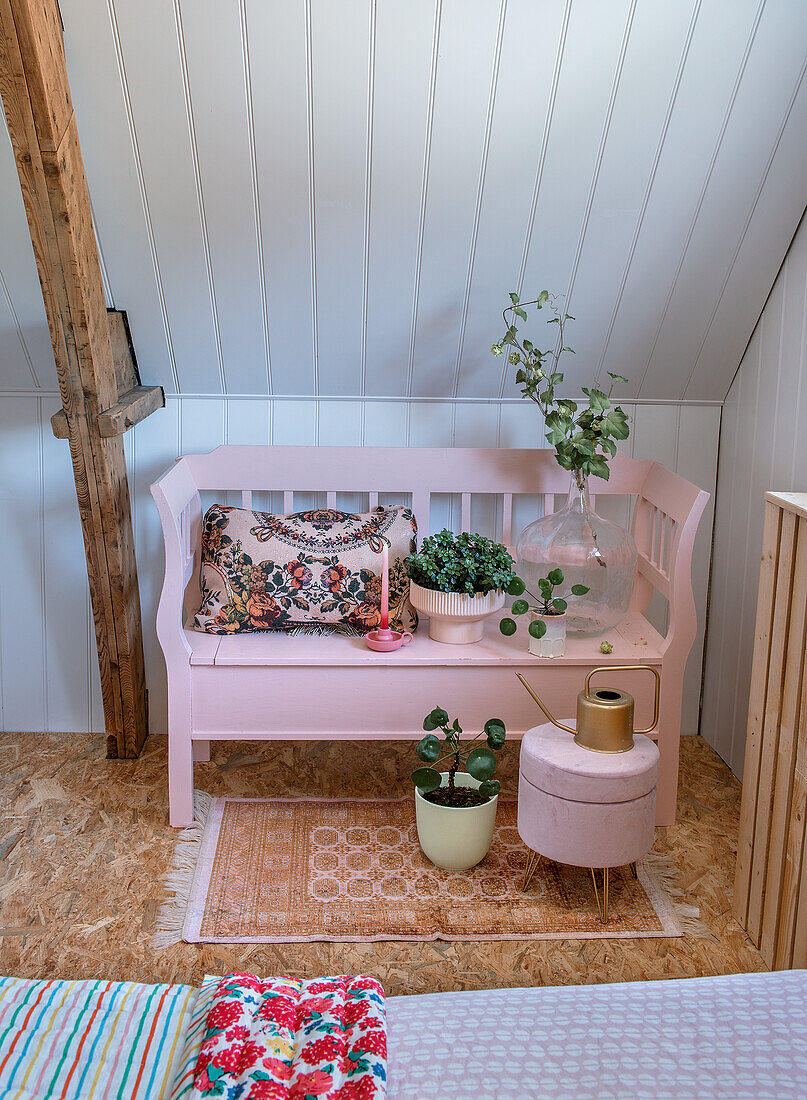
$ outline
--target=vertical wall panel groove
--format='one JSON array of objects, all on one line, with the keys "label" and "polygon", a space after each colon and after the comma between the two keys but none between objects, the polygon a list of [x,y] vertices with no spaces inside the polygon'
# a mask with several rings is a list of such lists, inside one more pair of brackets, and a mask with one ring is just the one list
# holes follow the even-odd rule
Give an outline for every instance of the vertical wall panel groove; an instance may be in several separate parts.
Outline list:
[{"label": "vertical wall panel groove", "polygon": [[499,16],[496,34],[496,40],[483,139],[481,162],[479,171],[471,234],[470,251],[462,300],[454,375],[451,390],[452,397],[457,397],[459,388],[461,365],[473,276],[481,213],[492,130],[494,110],[501,58],[504,29],[507,10],[507,0],[500,0]]},{"label": "vertical wall panel groove", "polygon": [[272,375],[268,304],[268,294],[262,218],[260,195],[261,193],[257,159],[249,38],[246,4],[247,0],[239,0],[239,21],[241,36],[243,70],[247,117],[250,163],[250,174],[252,189],[260,291],[261,317],[264,341],[267,392],[271,395],[274,389]]},{"label": "vertical wall panel groove", "polygon": [[199,156],[192,98],[188,72],[188,65],[183,26],[180,0],[173,0],[173,11],[178,45],[184,101],[199,218],[199,223],[209,292],[211,316],[222,392],[227,393],[226,371],[223,357],[221,336],[216,298],[215,282],[211,257],[210,243],[202,177],[199,162]]},{"label": "vertical wall panel groove", "polygon": [[[536,169],[531,202],[528,214],[516,286],[517,293],[522,297],[534,226],[553,118],[571,12],[572,0],[566,0],[553,71],[551,88],[547,103],[545,120]],[[508,367],[506,361],[502,365],[498,394],[500,398],[504,395],[508,374]]]},{"label": "vertical wall panel groove", "polygon": [[616,320],[622,301],[623,296],[640,235],[673,112],[703,0],[697,0],[694,6],[683,48],[670,94],[666,111],[633,233],[599,357],[594,377],[599,380]]},{"label": "vertical wall panel groove", "polygon": [[682,396],[685,398],[691,382],[696,372],[713,324],[721,305],[754,215],[761,197],[771,169],[798,95],[801,89],[807,69],[807,56],[800,72],[775,139],[747,217],[740,233],[739,238],[724,279],[719,291],[695,359],[687,377]]},{"label": "vertical wall panel groove", "polygon": [[367,390],[366,382],[367,360],[367,321],[369,293],[372,181],[376,42],[377,0],[370,0],[369,15],[369,36],[367,90],[365,180],[362,273],[361,336],[361,355],[359,393],[364,396]]},{"label": "vertical wall panel groove", "polygon": [[128,126],[134,165],[136,172],[160,308],[161,319],[170,363],[174,392],[180,392],[178,372],[157,248],[156,237],[150,209],[144,171],[140,151],[122,47],[115,5],[115,0],[107,0],[107,10],[113,38],[116,60]]},{"label": "vertical wall panel groove", "polygon": [[[413,390],[414,364],[419,304],[423,249],[426,219],[426,207],[428,195],[429,171],[434,118],[441,21],[443,0],[435,0],[432,46],[422,171],[419,216],[418,220],[414,283],[412,295],[412,305],[407,372],[406,395],[411,397]],[[409,425],[407,421],[407,441],[409,437]]]},{"label": "vertical wall panel groove", "polygon": [[27,345],[17,313],[1,269],[0,271],[0,290],[5,300],[12,319],[21,350],[31,375],[31,379],[35,387],[40,387],[35,366]]},{"label": "vertical wall panel groove", "polygon": [[[565,296],[566,308],[570,307],[580,259],[590,218],[596,190],[612,120],[621,78],[636,10],[637,0],[631,0],[613,80],[590,186],[589,193],[586,203]],[[558,336],[556,351],[560,351],[560,336]]]},{"label": "vertical wall panel groove", "polygon": [[319,394],[318,356],[319,350],[317,308],[317,253],[316,230],[316,189],[314,135],[314,113],[312,19],[312,0],[304,0],[305,40],[305,68],[306,112],[308,151],[309,244],[310,248],[312,349],[312,383],[314,396]]},{"label": "vertical wall panel groove", "polygon": [[[807,336],[807,221],[798,231],[730,390],[724,413],[725,425],[720,444],[720,477],[717,494],[712,591],[713,615],[708,638],[704,682],[704,735],[738,775],[742,773],[749,711],[749,674],[753,644],[753,620],[757,599],[759,561],[762,544],[763,492],[807,490],[807,435],[802,431],[803,377]],[[759,706],[759,689],[752,684],[750,691],[752,709]]]},{"label": "vertical wall panel groove", "polygon": [[709,186],[720,149],[734,106],[751,52],[765,5],[766,0],[760,1],[748,40],[723,118],[717,139],[695,207],[673,277],[657,326],[648,357],[640,378],[637,393],[641,395],[642,389],[672,301],[674,296],[687,254]]}]

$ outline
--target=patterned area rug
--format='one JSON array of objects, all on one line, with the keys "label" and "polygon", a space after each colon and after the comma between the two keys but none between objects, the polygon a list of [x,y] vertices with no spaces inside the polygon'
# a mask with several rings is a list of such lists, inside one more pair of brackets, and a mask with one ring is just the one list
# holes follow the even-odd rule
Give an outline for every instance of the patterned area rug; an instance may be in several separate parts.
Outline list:
[{"label": "patterned area rug", "polygon": [[526,893],[520,890],[528,853],[517,832],[517,802],[500,802],[492,848],[484,861],[469,871],[453,872],[436,869],[418,848],[413,799],[387,800],[219,799],[196,794],[196,823],[181,834],[167,886],[175,895],[161,907],[155,947],[181,941],[209,943],[323,941],[636,938],[699,934],[698,912],[674,899],[674,870],[664,858],[653,853],[640,863],[636,880],[627,868],[612,871],[609,922],[600,923],[589,870],[542,861]]}]

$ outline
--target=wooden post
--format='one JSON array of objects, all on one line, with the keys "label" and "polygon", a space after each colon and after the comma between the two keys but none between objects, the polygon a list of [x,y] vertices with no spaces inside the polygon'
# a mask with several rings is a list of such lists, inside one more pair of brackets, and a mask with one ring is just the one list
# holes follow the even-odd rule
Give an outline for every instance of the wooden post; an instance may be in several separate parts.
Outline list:
[{"label": "wooden post", "polygon": [[[14,151],[52,341],[82,525],[97,641],[109,757],[137,757],[148,732],[141,621],[128,488],[122,438],[112,432],[126,430],[127,413],[118,406],[141,405],[143,396],[121,394],[114,359],[86,181],[67,77],[60,16],[56,0],[0,0],[0,91]],[[98,427],[100,416],[107,415],[105,432]]]}]

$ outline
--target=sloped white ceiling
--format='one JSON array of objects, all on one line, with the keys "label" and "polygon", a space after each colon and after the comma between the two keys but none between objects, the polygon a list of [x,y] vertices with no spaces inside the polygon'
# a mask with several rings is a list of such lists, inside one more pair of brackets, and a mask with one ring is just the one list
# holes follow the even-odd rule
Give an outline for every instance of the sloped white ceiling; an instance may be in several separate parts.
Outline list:
[{"label": "sloped white ceiling", "polygon": [[[632,378],[625,395],[649,399],[722,400],[807,202],[807,4],[800,0],[201,0],[60,0],[69,68],[109,297],[128,312],[143,378],[184,393],[298,394],[499,398],[516,394],[507,364],[490,356],[509,289],[528,297],[544,287],[563,294],[577,320],[568,337],[577,354],[565,367],[570,393],[608,369]],[[7,134],[0,143],[0,381],[5,389],[54,388],[52,359]],[[554,342],[551,329],[533,334],[540,346]]]}]

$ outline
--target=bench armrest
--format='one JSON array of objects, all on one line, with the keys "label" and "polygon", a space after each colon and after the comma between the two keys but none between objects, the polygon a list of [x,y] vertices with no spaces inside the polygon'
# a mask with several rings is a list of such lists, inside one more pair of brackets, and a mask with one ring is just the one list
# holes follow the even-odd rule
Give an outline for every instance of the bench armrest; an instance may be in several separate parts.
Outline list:
[{"label": "bench armrest", "polygon": [[156,617],[157,635],[169,668],[172,660],[181,660],[188,664],[192,651],[184,633],[185,603],[190,583],[196,575],[195,552],[200,540],[201,516],[201,502],[199,492],[186,462],[180,458],[174,466],[151,486],[151,492],[157,506],[161,522],[165,549],[165,575]]},{"label": "bench armrest", "polygon": [[692,583],[692,561],[695,538],[700,520],[710,495],[658,463],[653,462],[639,494],[634,511],[632,530],[639,554],[638,569],[631,608],[645,613],[655,589],[667,599],[669,607],[669,624],[666,636],[665,653],[675,654],[685,662],[697,633],[697,618]]}]

